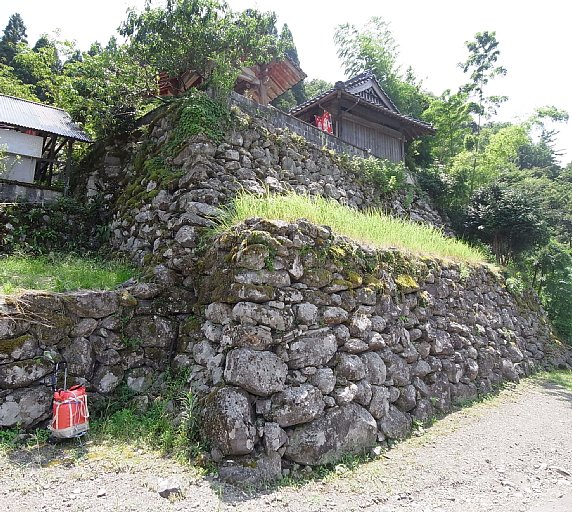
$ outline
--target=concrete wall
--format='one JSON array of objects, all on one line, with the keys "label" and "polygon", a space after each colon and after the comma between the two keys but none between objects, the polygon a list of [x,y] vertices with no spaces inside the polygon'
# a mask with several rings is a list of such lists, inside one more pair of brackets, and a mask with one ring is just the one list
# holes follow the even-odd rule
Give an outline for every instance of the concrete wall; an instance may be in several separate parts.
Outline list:
[{"label": "concrete wall", "polygon": [[53,202],[62,197],[62,192],[57,190],[36,186],[29,184],[0,179],[0,202],[13,203],[24,203],[43,204]]}]

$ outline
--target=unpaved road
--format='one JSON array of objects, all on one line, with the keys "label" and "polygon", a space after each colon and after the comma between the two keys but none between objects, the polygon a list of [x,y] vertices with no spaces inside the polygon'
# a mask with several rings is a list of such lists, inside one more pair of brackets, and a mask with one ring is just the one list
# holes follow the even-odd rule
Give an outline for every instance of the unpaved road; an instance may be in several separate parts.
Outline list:
[{"label": "unpaved road", "polygon": [[[283,486],[261,492],[250,492],[219,484],[216,479],[204,478],[170,460],[126,447],[108,447],[95,444],[49,447],[20,451],[0,457],[0,511],[161,511],[198,510],[202,512],[234,510],[239,511],[372,511],[380,512],[401,511],[440,512],[460,511],[547,512],[572,512],[572,391],[537,380],[529,380],[489,400],[450,415],[419,436],[415,436],[370,463],[361,465],[358,469],[328,476],[293,486]],[[160,497],[156,491],[159,478],[174,477],[181,485],[181,494],[171,500]]]}]

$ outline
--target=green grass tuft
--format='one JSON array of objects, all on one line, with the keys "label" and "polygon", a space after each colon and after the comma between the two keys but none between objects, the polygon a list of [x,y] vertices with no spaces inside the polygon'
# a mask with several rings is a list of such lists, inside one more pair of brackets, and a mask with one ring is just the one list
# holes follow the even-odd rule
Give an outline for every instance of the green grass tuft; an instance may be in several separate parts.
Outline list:
[{"label": "green grass tuft", "polygon": [[115,397],[110,397],[106,406],[92,417],[90,421],[91,435],[96,439],[103,441],[130,443],[142,447],[159,451],[164,454],[171,455],[182,462],[188,462],[202,453],[206,447],[200,440],[199,405],[195,394],[188,390],[188,372],[183,372],[177,375],[167,375],[161,394],[150,401],[149,405],[142,410],[133,402],[135,395],[125,387],[121,388]]},{"label": "green grass tuft", "polygon": [[447,237],[438,229],[389,216],[377,211],[360,212],[351,208],[343,206],[333,200],[315,196],[300,195],[293,193],[282,195],[267,194],[262,196],[243,193],[236,197],[233,204],[221,221],[221,230],[226,229],[235,224],[253,217],[293,222],[303,218],[315,224],[328,226],[336,233],[377,248],[387,248],[392,247],[417,254],[474,263],[483,263],[487,260],[482,252],[457,239]]},{"label": "green grass tuft", "polygon": [[549,372],[543,372],[538,375],[538,378],[553,384],[556,384],[565,388],[568,390],[572,391],[572,371],[568,370],[554,370]]},{"label": "green grass tuft", "polygon": [[134,274],[135,270],[126,264],[121,262],[59,254],[46,256],[13,255],[0,257],[0,292],[7,295],[20,293],[27,290],[35,290],[61,292],[82,289],[111,289],[131,278]]}]

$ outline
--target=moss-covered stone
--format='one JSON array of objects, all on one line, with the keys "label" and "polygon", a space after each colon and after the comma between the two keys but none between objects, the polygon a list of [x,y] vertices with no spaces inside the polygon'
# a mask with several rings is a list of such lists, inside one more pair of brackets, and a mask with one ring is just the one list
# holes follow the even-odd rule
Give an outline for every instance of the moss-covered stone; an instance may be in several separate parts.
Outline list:
[{"label": "moss-covered stone", "polygon": [[384,284],[382,280],[371,275],[367,275],[363,277],[363,284],[365,287],[373,289],[377,291],[379,290],[383,290],[384,288]]},{"label": "moss-covered stone", "polygon": [[406,274],[399,274],[395,279],[396,284],[403,293],[412,293],[420,289],[418,282],[411,276]]},{"label": "moss-covered stone", "polygon": [[33,359],[29,359],[0,366],[0,388],[11,389],[26,387],[44,377],[52,371],[52,363],[44,360]]},{"label": "moss-covered stone", "polygon": [[134,297],[128,291],[124,290],[118,295],[119,304],[124,307],[133,307],[137,306],[138,302],[138,300]]},{"label": "moss-covered stone", "polygon": [[255,270],[262,270],[266,265],[266,261],[270,254],[270,248],[264,244],[256,243],[240,249],[234,256],[234,263],[239,267]]},{"label": "moss-covered stone", "polygon": [[301,282],[309,286],[317,288],[321,288],[330,284],[333,279],[332,272],[324,268],[310,268],[305,270],[303,275],[300,279]]},{"label": "moss-covered stone", "polygon": [[346,280],[350,282],[352,287],[355,288],[361,286],[363,283],[363,278],[359,273],[350,270],[345,273]]},{"label": "moss-covered stone", "polygon": [[14,349],[22,347],[28,340],[32,339],[32,335],[26,334],[15,338],[0,340],[0,354],[11,354],[14,350]]},{"label": "moss-covered stone", "polygon": [[201,319],[196,316],[190,315],[185,321],[180,324],[180,335],[188,335],[192,333],[200,331],[202,323]]},{"label": "moss-covered stone", "polygon": [[231,303],[239,302],[244,300],[252,302],[267,302],[275,299],[276,295],[276,291],[272,286],[266,285],[242,284],[232,283],[229,290],[228,290],[226,302]]}]

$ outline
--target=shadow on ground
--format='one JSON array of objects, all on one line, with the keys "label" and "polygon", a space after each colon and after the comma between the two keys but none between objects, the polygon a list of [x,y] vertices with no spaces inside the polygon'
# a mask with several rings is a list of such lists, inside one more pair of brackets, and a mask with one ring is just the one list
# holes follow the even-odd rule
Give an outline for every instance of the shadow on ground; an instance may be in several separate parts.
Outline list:
[{"label": "shadow on ground", "polygon": [[27,446],[17,448],[9,452],[7,456],[8,460],[15,465],[24,466],[32,466],[48,467],[56,465],[65,466],[73,466],[80,460],[87,456],[88,450],[84,438],[78,438],[76,439],[68,439],[59,441],[53,444],[39,441],[35,446],[32,439]]},{"label": "shadow on ground", "polygon": [[543,388],[547,393],[559,399],[560,400],[569,402],[570,407],[572,407],[572,390],[568,389],[565,385],[555,382],[552,380],[543,378],[538,380],[539,386]]}]

